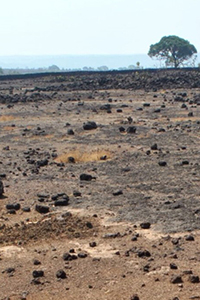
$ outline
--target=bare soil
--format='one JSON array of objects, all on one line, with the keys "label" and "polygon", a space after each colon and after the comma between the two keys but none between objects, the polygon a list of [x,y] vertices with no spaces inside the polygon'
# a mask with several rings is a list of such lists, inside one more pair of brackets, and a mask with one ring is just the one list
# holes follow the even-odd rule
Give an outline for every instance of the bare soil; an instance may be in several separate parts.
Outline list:
[{"label": "bare soil", "polygon": [[[4,186],[4,192],[0,200],[0,299],[72,299],[119,300],[132,299],[137,300],[136,293],[140,300],[159,299],[173,300],[200,299],[199,267],[200,257],[200,164],[200,98],[199,71],[174,71],[170,70],[157,73],[135,73],[72,75],[55,75],[43,77],[6,78],[0,82],[0,177]],[[84,130],[83,125],[90,121],[96,123],[97,129]],[[68,251],[77,258],[65,261],[62,255]],[[58,270],[65,270],[66,278],[62,279],[55,277]],[[48,211],[42,214],[35,209],[37,205],[46,207]],[[34,278],[33,271],[44,271],[43,277]],[[80,174],[87,174],[92,176],[89,181],[81,180]],[[57,205],[58,199],[62,201],[68,199],[64,206]],[[10,209],[11,205],[17,205],[17,209]],[[134,128],[132,134],[130,128]]]}]

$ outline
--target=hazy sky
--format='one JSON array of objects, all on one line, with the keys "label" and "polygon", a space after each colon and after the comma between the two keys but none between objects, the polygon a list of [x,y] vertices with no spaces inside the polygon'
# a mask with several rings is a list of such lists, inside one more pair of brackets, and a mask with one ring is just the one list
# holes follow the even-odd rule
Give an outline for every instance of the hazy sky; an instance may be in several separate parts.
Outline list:
[{"label": "hazy sky", "polygon": [[0,55],[13,55],[18,54],[22,55],[65,54],[130,54],[147,53],[150,45],[159,41],[162,36],[167,35],[177,35],[188,40],[197,47],[198,52],[200,52],[200,40],[199,36],[200,22],[200,0],[55,0],[1,0],[0,35]]}]

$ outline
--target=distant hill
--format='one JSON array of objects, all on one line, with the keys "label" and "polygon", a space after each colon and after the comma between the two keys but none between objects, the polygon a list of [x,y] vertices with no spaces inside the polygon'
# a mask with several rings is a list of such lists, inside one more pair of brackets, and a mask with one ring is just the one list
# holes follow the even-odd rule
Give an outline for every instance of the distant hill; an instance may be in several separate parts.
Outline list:
[{"label": "distant hill", "polygon": [[[135,54],[133,55],[59,55],[27,56],[0,56],[0,67],[5,68],[34,69],[43,68],[47,68],[53,65],[57,66],[61,69],[74,69],[93,68],[97,69],[98,67],[105,66],[110,69],[129,68],[133,68],[139,61],[140,67],[147,68],[158,68],[164,66],[157,60],[151,59],[148,55],[144,54]],[[198,58],[197,62],[200,62],[200,54],[198,54]]]}]

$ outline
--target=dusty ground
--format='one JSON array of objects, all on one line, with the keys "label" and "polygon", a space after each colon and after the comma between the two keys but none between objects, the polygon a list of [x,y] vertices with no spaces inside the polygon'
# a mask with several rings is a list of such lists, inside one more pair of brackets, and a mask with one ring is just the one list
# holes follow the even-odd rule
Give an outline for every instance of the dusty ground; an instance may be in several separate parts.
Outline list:
[{"label": "dusty ground", "polygon": [[[153,85],[145,89],[138,89],[124,86],[120,89],[110,89],[106,80],[98,90],[95,76],[93,79],[94,89],[90,78],[81,82],[79,77],[74,76],[65,82],[64,78],[41,78],[0,81],[0,173],[4,186],[4,194],[0,201],[0,299],[105,299],[109,300],[134,299],[153,299],[200,299],[199,267],[200,261],[200,192],[199,188],[200,176],[199,160],[200,156],[200,87],[188,88],[184,85],[180,86],[180,76],[177,80],[178,86],[170,89],[164,85],[157,90],[152,76]],[[55,198],[63,199],[68,194],[70,202],[65,206],[56,206]],[[83,124],[89,121],[95,121],[98,128],[91,130],[83,130]],[[65,262],[62,255],[71,250],[78,258]],[[35,210],[37,204],[47,207],[50,212],[42,214]],[[45,275],[34,280],[32,271],[41,269]],[[66,279],[56,279],[56,272],[61,269],[66,272]],[[79,180],[83,172],[94,177],[91,181]],[[21,204],[18,210],[9,210],[8,204]],[[129,133],[127,129],[132,126],[136,127],[136,133]],[[142,230],[141,223],[149,223],[150,228]],[[124,127],[125,131],[120,133],[119,127]],[[179,276],[173,284],[173,276]],[[74,162],[69,162],[69,157],[73,157]],[[75,134],[68,134],[71,128]],[[126,76],[124,82],[128,81]]]}]

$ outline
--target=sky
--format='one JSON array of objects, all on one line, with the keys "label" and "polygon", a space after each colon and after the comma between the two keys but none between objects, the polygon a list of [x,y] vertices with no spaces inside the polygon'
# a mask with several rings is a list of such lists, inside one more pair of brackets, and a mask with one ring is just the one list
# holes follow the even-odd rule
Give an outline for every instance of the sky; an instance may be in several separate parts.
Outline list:
[{"label": "sky", "polygon": [[1,0],[0,35],[0,55],[54,55],[71,54],[75,55],[90,54],[144,54],[148,53],[150,45],[158,42],[163,36],[172,35],[176,35],[187,40],[195,46],[200,53],[200,40],[199,36],[200,22],[199,11],[200,13],[200,0],[87,0]]}]

